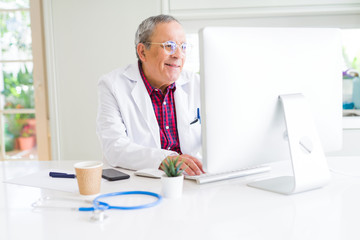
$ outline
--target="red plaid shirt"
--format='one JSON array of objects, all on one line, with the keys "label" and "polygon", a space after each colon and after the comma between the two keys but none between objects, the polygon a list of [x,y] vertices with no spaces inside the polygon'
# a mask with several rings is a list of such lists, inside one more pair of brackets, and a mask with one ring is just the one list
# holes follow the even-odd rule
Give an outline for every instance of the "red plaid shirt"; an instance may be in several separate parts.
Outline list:
[{"label": "red plaid shirt", "polygon": [[160,131],[161,146],[163,150],[164,149],[171,150],[181,154],[180,146],[177,128],[176,115],[175,103],[174,98],[174,93],[176,89],[175,82],[168,86],[164,95],[160,89],[157,89],[151,86],[147,80],[143,72],[140,60],[138,64],[141,76],[148,92],[150,96],[159,127]]}]

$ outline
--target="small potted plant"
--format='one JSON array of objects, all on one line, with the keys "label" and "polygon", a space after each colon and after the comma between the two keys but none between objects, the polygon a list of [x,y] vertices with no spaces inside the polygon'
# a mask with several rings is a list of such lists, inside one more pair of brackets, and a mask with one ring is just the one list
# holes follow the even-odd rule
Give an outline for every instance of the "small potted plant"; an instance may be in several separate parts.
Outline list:
[{"label": "small potted plant", "polygon": [[174,159],[168,158],[162,163],[161,168],[165,173],[161,178],[162,182],[162,193],[165,198],[177,198],[181,197],[182,193],[183,183],[184,177],[182,173],[183,173],[184,169],[180,169],[183,163],[181,160],[179,163],[179,157],[178,157]]},{"label": "small potted plant", "polygon": [[35,137],[34,132],[30,125],[29,124],[25,124],[22,129],[21,132],[20,137],[18,137],[18,142],[20,150],[27,150],[33,148],[35,145]]}]

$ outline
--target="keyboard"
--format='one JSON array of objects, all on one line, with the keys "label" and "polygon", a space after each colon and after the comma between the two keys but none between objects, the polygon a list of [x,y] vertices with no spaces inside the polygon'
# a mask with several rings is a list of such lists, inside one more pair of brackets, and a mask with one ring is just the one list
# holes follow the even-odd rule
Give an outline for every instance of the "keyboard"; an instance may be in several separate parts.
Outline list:
[{"label": "keyboard", "polygon": [[230,179],[242,177],[251,175],[256,174],[267,172],[271,170],[271,167],[266,165],[262,165],[260,166],[256,166],[248,168],[243,168],[243,169],[226,172],[216,173],[207,173],[199,175],[191,176],[185,175],[185,179],[194,180],[199,184],[209,183],[212,182],[225,180]]}]

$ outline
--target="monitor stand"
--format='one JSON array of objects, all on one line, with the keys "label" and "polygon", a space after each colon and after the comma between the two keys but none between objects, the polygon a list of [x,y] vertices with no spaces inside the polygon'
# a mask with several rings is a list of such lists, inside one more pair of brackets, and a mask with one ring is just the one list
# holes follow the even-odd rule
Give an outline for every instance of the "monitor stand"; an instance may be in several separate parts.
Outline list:
[{"label": "monitor stand", "polygon": [[317,131],[310,111],[305,98],[302,94],[290,94],[286,95],[280,95],[279,98],[282,102],[287,130],[290,151],[290,155],[292,163],[293,176],[284,176],[258,181],[248,184],[248,186],[274,192],[288,195],[314,189],[324,186],[329,182],[330,176],[327,163]]}]

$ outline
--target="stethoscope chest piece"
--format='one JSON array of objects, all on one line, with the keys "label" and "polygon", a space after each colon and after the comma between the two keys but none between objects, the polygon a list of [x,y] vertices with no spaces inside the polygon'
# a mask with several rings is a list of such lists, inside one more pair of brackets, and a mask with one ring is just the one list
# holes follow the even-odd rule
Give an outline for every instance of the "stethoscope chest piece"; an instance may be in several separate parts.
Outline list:
[{"label": "stethoscope chest piece", "polygon": [[94,210],[93,213],[92,218],[91,216],[90,221],[95,222],[102,222],[109,217],[106,214],[105,216],[105,211],[103,210]]}]

